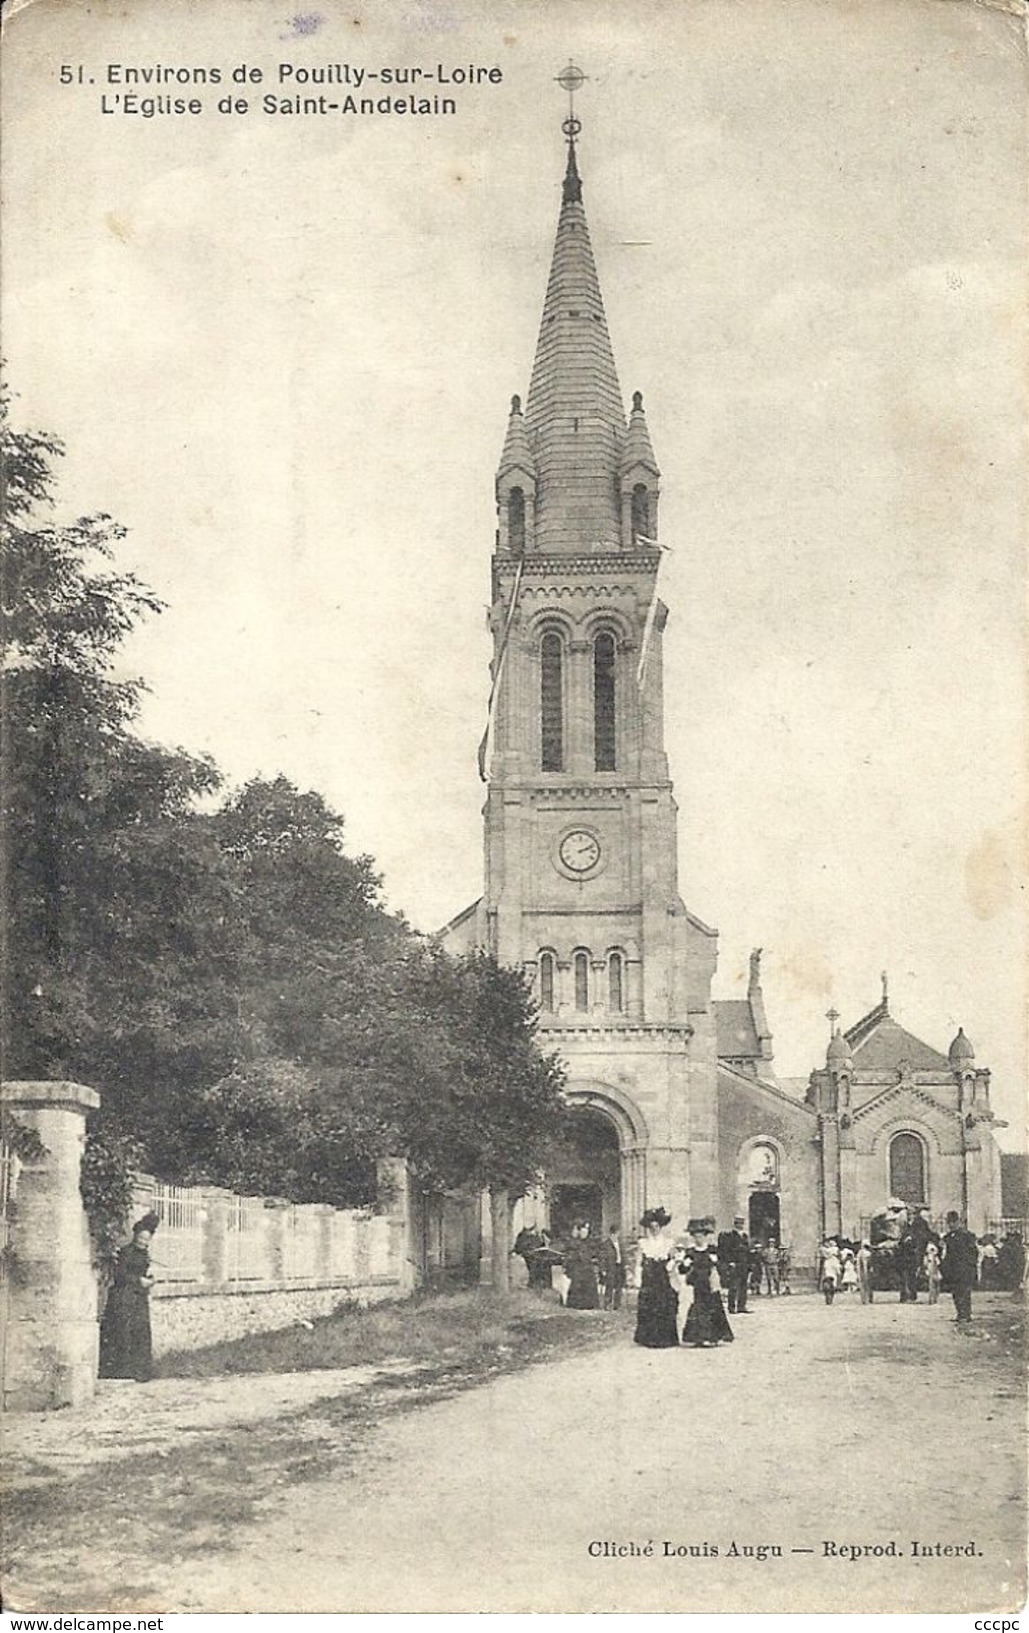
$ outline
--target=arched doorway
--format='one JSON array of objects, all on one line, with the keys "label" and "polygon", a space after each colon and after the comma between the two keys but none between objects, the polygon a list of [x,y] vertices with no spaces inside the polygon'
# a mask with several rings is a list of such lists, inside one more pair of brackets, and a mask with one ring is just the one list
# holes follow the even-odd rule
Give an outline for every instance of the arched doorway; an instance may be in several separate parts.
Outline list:
[{"label": "arched doorway", "polygon": [[546,1188],[550,1231],[555,1238],[568,1237],[574,1220],[585,1219],[591,1224],[593,1236],[600,1238],[614,1224],[621,1224],[620,1142],[617,1128],[605,1112],[590,1106],[579,1106],[572,1109],[563,1135],[552,1144],[546,1164]]},{"label": "arched doorway", "polygon": [[748,1211],[748,1230],[751,1241],[763,1245],[770,1243],[778,1244],[781,1238],[780,1200],[777,1192],[765,1190],[753,1192],[749,1198]]},{"label": "arched doorway", "polygon": [[738,1213],[745,1217],[751,1241],[762,1246],[770,1243],[781,1244],[783,1240],[783,1224],[781,1210],[781,1153],[777,1142],[768,1137],[758,1136],[746,1142],[739,1152],[737,1178]]}]

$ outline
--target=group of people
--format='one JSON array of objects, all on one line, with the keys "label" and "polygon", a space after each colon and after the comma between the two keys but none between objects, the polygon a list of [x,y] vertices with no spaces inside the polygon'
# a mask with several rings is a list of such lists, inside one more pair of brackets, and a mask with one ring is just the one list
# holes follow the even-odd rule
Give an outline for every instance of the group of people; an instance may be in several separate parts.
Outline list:
[{"label": "group of people", "polygon": [[827,1305],[832,1305],[838,1293],[858,1290],[862,1303],[872,1303],[881,1272],[875,1254],[888,1251],[891,1275],[899,1282],[900,1303],[917,1303],[920,1290],[926,1289],[930,1305],[938,1303],[941,1290],[953,1294],[957,1322],[963,1326],[971,1321],[971,1295],[979,1277],[980,1245],[973,1233],[964,1227],[956,1211],[948,1212],[943,1237],[931,1227],[927,1208],[908,1209],[902,1204],[892,1204],[885,1217],[893,1216],[894,1233],[875,1244],[867,1237],[858,1243],[840,1236],[826,1236],[820,1249],[818,1280]]},{"label": "group of people", "polygon": [[1021,1232],[1009,1230],[998,1245],[996,1234],[988,1233],[978,1240],[978,1276],[980,1288],[985,1291],[1004,1291],[1017,1292],[1022,1288],[1026,1273],[1026,1248]]},{"label": "group of people", "polygon": [[552,1288],[557,1277],[562,1302],[569,1308],[619,1310],[627,1282],[627,1269],[618,1226],[612,1224],[606,1238],[599,1242],[593,1237],[591,1224],[583,1218],[573,1222],[568,1238],[559,1246],[553,1246],[549,1231],[532,1226],[522,1227],[511,1251],[525,1262],[529,1288]]},{"label": "group of people", "polygon": [[662,1207],[648,1209],[641,1218],[642,1234],[638,1247],[638,1293],[635,1343],[650,1348],[678,1347],[680,1286],[690,1299],[680,1342],[691,1348],[711,1348],[734,1339],[721,1294],[724,1284],[728,1295],[730,1312],[740,1307],[739,1300],[742,1286],[745,1306],[746,1258],[719,1256],[729,1232],[716,1240],[714,1218],[690,1218],[685,1242],[675,1243],[667,1232],[672,1219]]},{"label": "group of people", "polygon": [[765,1293],[769,1296],[791,1294],[790,1278],[792,1263],[789,1248],[772,1238],[759,1242],[752,1241],[746,1232],[744,1216],[737,1216],[730,1231],[722,1232],[717,1238],[717,1256],[720,1276],[728,1298],[730,1313],[747,1313],[747,1298]]}]

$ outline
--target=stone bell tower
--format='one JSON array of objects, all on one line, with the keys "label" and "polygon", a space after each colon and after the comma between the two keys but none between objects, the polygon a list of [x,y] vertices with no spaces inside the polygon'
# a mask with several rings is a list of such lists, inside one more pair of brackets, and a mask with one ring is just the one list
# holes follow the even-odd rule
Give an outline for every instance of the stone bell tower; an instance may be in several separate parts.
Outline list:
[{"label": "stone bell tower", "polygon": [[[513,398],[496,481],[498,525],[492,568],[493,686],[482,770],[489,783],[485,807],[485,893],[478,914],[479,938],[502,964],[524,966],[536,985],[544,1044],[557,1049],[568,1065],[570,1097],[583,1111],[583,1146],[562,1159],[583,1197],[606,1162],[599,1223],[619,1219],[631,1232],[645,1203],[664,1203],[683,1224],[686,1211],[713,1211],[716,1194],[715,1046],[710,1003],[717,934],[688,913],[678,892],[677,813],[664,745],[661,647],[668,611],[659,598],[659,475],[640,392],[625,415],[586,218],[577,155],[578,119],[565,120],[567,158],[556,237],[527,399]],[[560,79],[571,92],[583,77],[570,67]]]}]

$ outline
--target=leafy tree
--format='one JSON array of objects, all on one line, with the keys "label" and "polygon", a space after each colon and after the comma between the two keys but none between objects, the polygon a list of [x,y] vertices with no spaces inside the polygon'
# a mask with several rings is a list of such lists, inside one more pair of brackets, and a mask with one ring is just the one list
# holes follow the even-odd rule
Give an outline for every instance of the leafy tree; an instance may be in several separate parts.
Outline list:
[{"label": "leafy tree", "polygon": [[189,821],[194,799],[215,789],[219,776],[210,761],[146,744],[131,732],[142,683],[117,679],[113,669],[121,641],[143,616],[161,611],[161,603],[133,575],[111,569],[112,547],[124,531],[104,515],[57,526],[49,519],[60,443],[48,435],[12,431],[5,401],[0,406],[0,446],[4,483],[2,628],[5,656],[3,676],[3,804],[7,998],[3,1044],[7,1071],[26,1076],[80,1075],[103,1082],[108,1112],[123,1109],[143,1081],[155,1092],[168,1076],[168,1060],[195,1044],[195,1029],[167,1026],[176,1003],[225,1013],[225,995],[209,986],[210,956],[200,979],[197,916],[209,902],[222,858]]},{"label": "leafy tree", "polygon": [[536,1046],[534,1009],[523,977],[480,955],[454,960],[386,912],[372,860],[345,854],[342,820],[317,793],[300,791],[284,778],[253,780],[214,810],[206,808],[221,779],[211,761],[144,742],[134,729],[142,683],[117,679],[114,665],[124,636],[162,604],[137,579],[112,565],[121,529],[105,515],[56,526],[50,516],[60,443],[45,434],[12,432],[4,403],[0,431],[7,500],[4,539],[4,859],[8,921],[5,1059],[12,1076],[77,1076],[101,1089],[102,1110],[84,1177],[104,1253],[124,1211],[126,1166],[142,1154],[155,1172],[310,1200],[365,1201],[376,1158],[404,1154],[425,1189],[489,1186],[505,1228],[508,1197],[531,1185],[561,1114],[561,1070]]}]

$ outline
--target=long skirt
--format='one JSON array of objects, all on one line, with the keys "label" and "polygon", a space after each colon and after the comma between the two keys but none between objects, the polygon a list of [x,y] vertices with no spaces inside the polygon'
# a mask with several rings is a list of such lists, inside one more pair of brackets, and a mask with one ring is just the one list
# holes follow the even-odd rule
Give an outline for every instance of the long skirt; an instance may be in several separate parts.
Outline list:
[{"label": "long skirt", "polygon": [[688,1314],[683,1334],[683,1343],[692,1347],[733,1341],[734,1335],[726,1315],[720,1292],[698,1287],[694,1289],[694,1299]]},{"label": "long skirt", "polygon": [[598,1309],[600,1305],[599,1286],[595,1267],[574,1265],[567,1267],[569,1271],[569,1285],[565,1298],[565,1307],[580,1309]]},{"label": "long skirt", "polygon": [[643,1259],[642,1280],[637,1303],[637,1319],[633,1342],[645,1347],[658,1348],[678,1346],[677,1310],[678,1296],[669,1281],[665,1261]]},{"label": "long skirt", "polygon": [[134,1379],[140,1382],[149,1381],[153,1371],[149,1301],[145,1291],[116,1285],[109,1292],[100,1329],[100,1376],[104,1378]]}]

